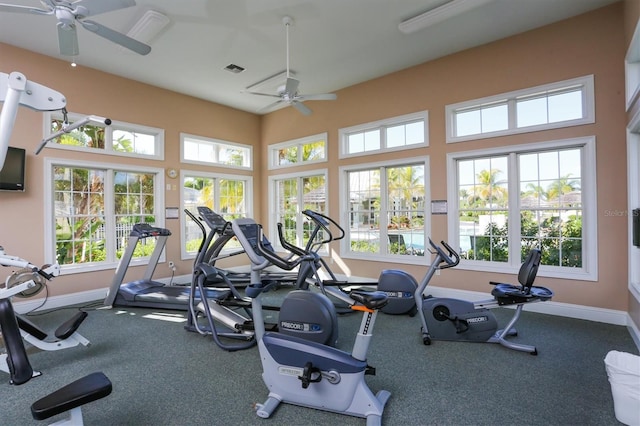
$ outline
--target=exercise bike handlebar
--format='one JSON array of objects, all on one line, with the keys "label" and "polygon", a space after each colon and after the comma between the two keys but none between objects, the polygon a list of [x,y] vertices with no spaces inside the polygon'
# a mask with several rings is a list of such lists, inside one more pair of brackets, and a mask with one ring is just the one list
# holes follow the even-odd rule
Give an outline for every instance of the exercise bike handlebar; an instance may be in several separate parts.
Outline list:
[{"label": "exercise bike handlebar", "polygon": [[4,250],[0,247],[0,266],[11,267],[24,268],[29,269],[33,272],[37,273],[49,281],[59,274],[59,264],[49,265],[46,269],[43,267],[41,268],[35,265],[24,259],[18,257],[5,254]]},{"label": "exercise bike handlebar", "polygon": [[430,245],[436,250],[438,257],[440,257],[441,261],[446,263],[446,265],[439,266],[440,269],[444,269],[454,267],[459,264],[460,258],[458,253],[450,246],[444,241],[441,241],[441,244],[448,250],[448,254],[444,252],[441,247],[437,245],[429,238]]}]

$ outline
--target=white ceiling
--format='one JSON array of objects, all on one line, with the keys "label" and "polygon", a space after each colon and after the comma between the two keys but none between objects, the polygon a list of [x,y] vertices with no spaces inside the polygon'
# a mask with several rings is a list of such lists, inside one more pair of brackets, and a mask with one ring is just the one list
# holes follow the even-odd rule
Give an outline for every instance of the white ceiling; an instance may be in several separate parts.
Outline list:
[{"label": "white ceiling", "polygon": [[[150,44],[153,51],[144,57],[126,50],[82,28],[78,28],[80,55],[72,59],[59,55],[55,17],[0,12],[0,42],[5,43],[56,58],[75,60],[78,64],[254,113],[274,99],[242,93],[245,88],[286,69],[284,16],[289,15],[295,20],[290,32],[290,67],[301,82],[299,91],[304,94],[331,92],[430,60],[574,16],[613,3],[617,0],[491,0],[474,9],[412,34],[404,34],[397,29],[400,22],[443,4],[449,0],[136,0],[137,6],[90,17],[96,21],[117,31],[126,33],[146,10],[153,9],[168,16],[172,22]],[[4,2],[41,8],[39,0],[0,0]],[[247,69],[239,75],[223,69],[230,64],[235,64]],[[0,72],[16,71],[0,57]]]}]

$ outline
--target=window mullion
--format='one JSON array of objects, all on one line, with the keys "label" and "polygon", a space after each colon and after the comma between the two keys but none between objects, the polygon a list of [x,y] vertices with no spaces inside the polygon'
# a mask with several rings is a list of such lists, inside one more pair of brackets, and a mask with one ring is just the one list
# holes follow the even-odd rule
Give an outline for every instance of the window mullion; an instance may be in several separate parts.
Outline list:
[{"label": "window mullion", "polygon": [[116,229],[115,206],[114,181],[114,169],[105,170],[104,195],[104,207],[105,224],[105,243],[107,262],[117,262],[116,249]]},{"label": "window mullion", "polygon": [[521,225],[519,177],[518,156],[516,153],[510,153],[508,157],[508,173],[509,177],[508,186],[508,223],[509,259],[509,264],[513,266],[519,266],[521,261],[520,257],[521,245]]}]

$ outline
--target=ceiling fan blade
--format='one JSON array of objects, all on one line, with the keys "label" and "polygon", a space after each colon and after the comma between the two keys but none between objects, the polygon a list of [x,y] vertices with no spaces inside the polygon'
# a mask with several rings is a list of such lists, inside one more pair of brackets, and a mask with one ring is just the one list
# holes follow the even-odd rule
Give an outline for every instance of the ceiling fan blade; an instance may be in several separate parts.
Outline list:
[{"label": "ceiling fan blade", "polygon": [[79,52],[77,33],[75,25],[65,27],[59,23],[57,26],[59,46],[60,51],[61,55],[70,56],[77,56]]},{"label": "ceiling fan blade", "polygon": [[245,93],[255,95],[270,97],[280,98],[281,96],[273,94],[269,94],[257,92],[247,91],[243,91],[243,93]]},{"label": "ceiling fan blade", "polygon": [[89,11],[81,17],[92,16],[100,14],[125,8],[131,7],[136,5],[135,0],[111,0],[107,1],[101,0],[79,0],[72,3],[73,8],[76,9],[80,6]]},{"label": "ceiling fan blade", "polygon": [[301,100],[336,100],[338,95],[334,94],[311,94],[309,95],[300,95],[299,98]]},{"label": "ceiling fan blade", "polygon": [[288,94],[292,97],[296,94],[299,84],[299,80],[289,77],[288,77],[286,81],[285,89],[284,92]]},{"label": "ceiling fan blade", "polygon": [[44,14],[52,14],[53,11],[26,6],[22,6],[9,4],[0,4],[0,11],[3,12],[31,13]]},{"label": "ceiling fan blade", "polygon": [[151,51],[151,47],[119,32],[113,30],[103,25],[91,20],[76,20],[86,29],[113,42],[133,51],[141,55],[146,55]]},{"label": "ceiling fan blade", "polygon": [[291,104],[294,107],[304,115],[309,115],[313,112],[308,107],[301,102],[297,101],[292,101]]},{"label": "ceiling fan blade", "polygon": [[285,101],[281,100],[278,100],[278,101],[272,103],[264,107],[259,109],[258,112],[259,113],[269,112],[274,109]]}]

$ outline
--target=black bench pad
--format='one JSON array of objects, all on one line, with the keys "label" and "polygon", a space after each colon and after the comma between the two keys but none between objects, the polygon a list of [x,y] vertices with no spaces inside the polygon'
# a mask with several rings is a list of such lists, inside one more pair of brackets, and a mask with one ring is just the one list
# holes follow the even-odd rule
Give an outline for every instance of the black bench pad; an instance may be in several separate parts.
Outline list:
[{"label": "black bench pad", "polygon": [[53,416],[70,410],[77,407],[104,397],[110,394],[112,390],[112,384],[108,378],[101,372],[97,372],[88,375],[69,384],[46,396],[33,403],[31,407],[33,418],[37,420],[43,420]]}]

